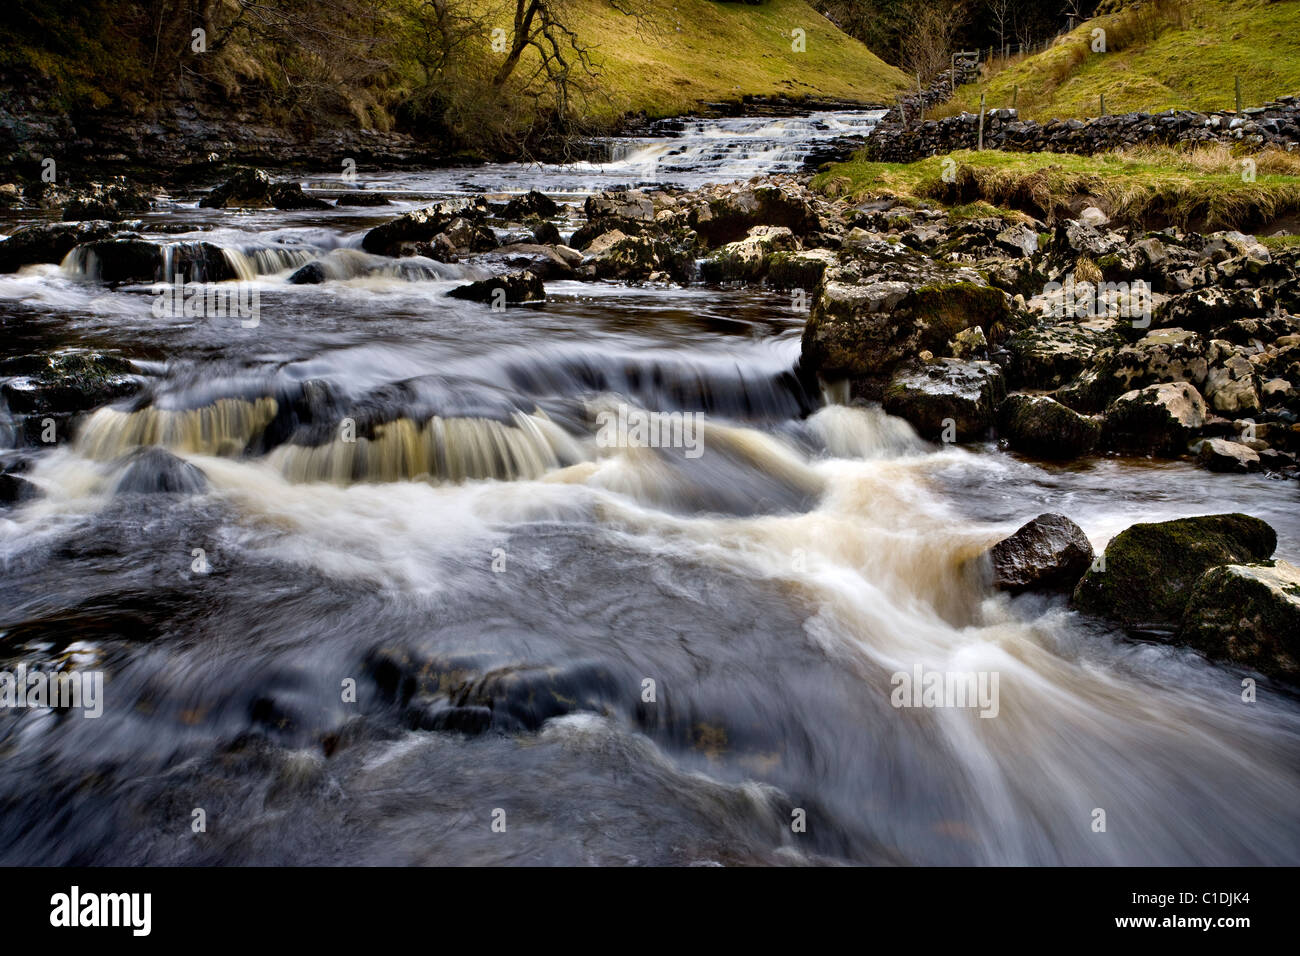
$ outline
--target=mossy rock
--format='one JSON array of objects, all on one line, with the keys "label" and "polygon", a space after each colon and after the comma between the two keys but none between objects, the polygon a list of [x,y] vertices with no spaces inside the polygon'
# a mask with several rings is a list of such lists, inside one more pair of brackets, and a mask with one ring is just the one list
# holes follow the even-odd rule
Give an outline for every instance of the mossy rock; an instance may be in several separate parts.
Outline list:
[{"label": "mossy rock", "polygon": [[1107,546],[1101,560],[1081,579],[1073,595],[1074,606],[1082,611],[1116,621],[1126,627],[1172,632],[1180,623],[1193,591],[1206,570],[1223,565],[1266,561],[1276,548],[1276,531],[1264,521],[1247,515],[1232,513],[1136,524],[1117,535]]},{"label": "mossy rock", "polygon": [[1000,436],[1006,439],[1011,448],[1029,455],[1052,459],[1070,459],[1089,454],[1099,442],[1102,434],[1102,427],[1099,421],[1079,414],[1050,397],[1016,394],[1008,397],[998,408],[997,423]]},{"label": "mossy rock", "polygon": [[1227,565],[1211,569],[1201,578],[1186,609],[1181,638],[1213,659],[1224,659],[1291,682],[1300,682],[1300,569],[1283,561],[1251,565]]},{"label": "mossy rock", "polygon": [[915,288],[900,304],[899,312],[922,323],[924,327],[924,345],[932,350],[941,349],[963,329],[974,326],[990,328],[997,323],[1005,323],[1009,316],[1007,296],[1000,290],[970,282],[946,283]]}]

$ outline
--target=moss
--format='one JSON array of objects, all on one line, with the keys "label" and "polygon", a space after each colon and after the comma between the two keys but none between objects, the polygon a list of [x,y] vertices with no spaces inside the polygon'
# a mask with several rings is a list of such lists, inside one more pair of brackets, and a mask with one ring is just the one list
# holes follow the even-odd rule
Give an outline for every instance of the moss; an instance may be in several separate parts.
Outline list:
[{"label": "moss", "polygon": [[1220,658],[1251,667],[1271,676],[1294,680],[1300,679],[1300,571],[1284,562],[1269,562],[1255,565],[1218,567],[1206,572],[1197,585],[1186,611],[1181,637],[1211,658]]},{"label": "moss", "polygon": [[988,329],[1008,318],[1009,312],[1005,295],[999,290],[969,282],[953,283],[918,287],[910,292],[900,305],[900,313],[921,320],[926,327],[925,346],[935,351],[946,351],[947,342],[966,327],[979,326]]},{"label": "moss", "polygon": [[1225,564],[1254,562],[1267,559],[1276,547],[1276,533],[1265,521],[1242,514],[1221,514],[1134,525],[1117,535],[1106,547],[1102,563],[1085,574],[1074,594],[1074,603],[1080,610],[1115,620],[1128,627],[1172,629],[1178,625],[1197,582],[1207,569]]}]

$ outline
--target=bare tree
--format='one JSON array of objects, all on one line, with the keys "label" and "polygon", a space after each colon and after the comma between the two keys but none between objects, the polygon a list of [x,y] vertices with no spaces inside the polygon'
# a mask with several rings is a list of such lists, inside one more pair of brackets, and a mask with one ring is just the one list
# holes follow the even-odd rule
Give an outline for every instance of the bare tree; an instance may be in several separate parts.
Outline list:
[{"label": "bare tree", "polygon": [[1012,22],[1014,4],[1014,0],[988,0],[987,7],[990,19],[999,39],[999,50],[1005,52],[1007,47],[1007,39]]},{"label": "bare tree", "polygon": [[955,38],[966,17],[965,5],[961,0],[913,0],[906,9],[906,18],[911,30],[903,38],[901,67],[910,75],[919,75],[924,83],[931,82],[949,66]]}]

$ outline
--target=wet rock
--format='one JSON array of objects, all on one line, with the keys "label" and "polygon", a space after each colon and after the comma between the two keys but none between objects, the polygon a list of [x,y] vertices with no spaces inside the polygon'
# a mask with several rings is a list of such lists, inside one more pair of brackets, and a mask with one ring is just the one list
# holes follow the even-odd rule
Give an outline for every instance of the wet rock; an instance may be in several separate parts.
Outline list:
[{"label": "wet rock", "polygon": [[1210,366],[1205,379],[1204,394],[1211,407],[1222,414],[1238,416],[1258,414],[1263,408],[1256,382],[1255,368],[1244,350],[1222,340],[1213,340],[1206,355]]},{"label": "wet rock", "polygon": [[1300,682],[1300,569],[1281,560],[1265,564],[1230,564],[1208,570],[1199,581],[1184,612],[1180,639],[1214,659],[1225,660],[1292,683]]},{"label": "wet rock", "polygon": [[1208,569],[1227,564],[1253,563],[1269,559],[1276,547],[1276,533],[1265,521],[1242,514],[1219,514],[1161,522],[1134,524],[1109,542],[1097,566],[1089,570],[1073,593],[1073,604],[1082,611],[1116,621],[1127,627],[1170,631],[1176,628],[1200,578]]},{"label": "wet rock", "polygon": [[913,363],[895,374],[884,394],[883,404],[886,411],[906,419],[925,438],[964,441],[982,438],[994,421],[994,410],[1006,395],[1001,369],[993,363],[942,358],[928,363]]},{"label": "wet rock", "polygon": [[0,273],[12,273],[25,265],[39,263],[59,263],[77,245],[109,236],[117,229],[116,225],[110,221],[92,221],[37,224],[19,229],[0,243]]},{"label": "wet rock", "polygon": [[298,182],[275,182],[264,169],[242,169],[201,199],[199,205],[204,208],[275,208],[284,210],[329,208],[329,203],[304,194]]},{"label": "wet rock", "polygon": [[13,376],[0,384],[0,391],[12,413],[35,415],[76,413],[134,394],[140,387],[134,368],[125,358],[111,354],[79,351],[21,356],[0,361],[0,377]]},{"label": "wet rock", "polygon": [[545,299],[544,285],[540,277],[529,271],[518,271],[464,285],[450,291],[448,295],[455,298],[487,303],[494,305],[541,301]]},{"label": "wet rock", "polygon": [[16,475],[6,473],[0,475],[0,507],[18,504],[40,497],[39,489],[28,480]]},{"label": "wet rock", "polygon": [[546,195],[534,189],[525,195],[511,199],[506,205],[503,215],[506,220],[521,222],[531,218],[548,219],[557,215],[560,207]]},{"label": "wet rock", "polygon": [[700,276],[706,282],[759,281],[766,275],[774,252],[798,250],[798,241],[787,227],[756,226],[751,229],[745,238],[723,246],[700,265]]},{"label": "wet rock", "polygon": [[483,224],[474,222],[462,217],[457,217],[450,222],[442,232],[451,242],[457,250],[473,253],[484,252],[497,248],[498,243],[492,230]]},{"label": "wet rock", "polygon": [[362,246],[365,250],[376,254],[394,256],[402,254],[404,247],[413,243],[427,243],[444,230],[456,218],[479,219],[487,213],[487,204],[482,196],[444,201],[418,210],[414,210],[367,232],[362,241]]},{"label": "wet rock", "polygon": [[794,185],[785,183],[756,185],[747,183],[716,187],[703,195],[687,214],[686,224],[711,248],[742,239],[754,226],[784,226],[800,237],[820,230],[821,220],[811,199]]},{"label": "wet rock", "polygon": [[1214,472],[1244,473],[1258,471],[1262,468],[1259,453],[1243,443],[1224,439],[1214,438],[1200,441],[1195,449],[1198,465]]},{"label": "wet rock", "polygon": [[125,468],[114,486],[114,494],[193,494],[203,492],[207,486],[207,479],[202,470],[159,447],[149,447],[136,451],[126,459]]},{"label": "wet rock", "polygon": [[993,569],[994,587],[1014,593],[1030,590],[1072,590],[1093,563],[1095,552],[1080,526],[1061,514],[1048,513],[1039,516],[1021,527],[1012,535],[993,546],[988,553]]},{"label": "wet rock", "polygon": [[322,264],[317,260],[304,265],[289,276],[287,283],[297,285],[320,284],[325,282],[327,278]]},{"label": "wet rock", "polygon": [[503,246],[496,250],[493,258],[501,261],[512,271],[527,270],[537,275],[544,281],[569,279],[573,277],[575,263],[581,261],[581,255],[571,250],[576,259],[571,256],[567,257],[559,250],[563,247],[523,243],[513,245]]},{"label": "wet rock", "polygon": [[533,238],[538,244],[549,245],[558,245],[562,244],[563,240],[558,228],[552,222],[544,221],[535,226],[532,231]]},{"label": "wet rock", "polygon": [[1005,345],[1008,355],[1006,370],[1009,382],[1014,388],[1053,389],[1068,383],[1086,369],[1100,350],[1121,344],[1122,340],[1112,321],[1107,319],[1094,319],[1081,322],[1036,327],[1019,332],[1008,339]]},{"label": "wet rock", "polygon": [[1195,387],[1187,383],[1166,383],[1128,392],[1116,399],[1107,409],[1105,415],[1105,438],[1110,447],[1123,451],[1158,454],[1180,454],[1186,451],[1186,446],[1205,424],[1207,413],[1205,402]]},{"label": "wet rock", "polygon": [[826,249],[813,249],[802,252],[777,252],[768,257],[766,283],[770,287],[780,289],[798,289],[804,291],[805,301],[812,302],[827,270],[836,261],[834,253]]},{"label": "wet rock", "polygon": [[[156,243],[132,236],[84,243],[70,253],[70,261],[88,278],[109,284],[144,283],[169,280],[163,274],[166,262],[165,249]],[[170,265],[173,280],[178,275],[189,281],[217,282],[238,278],[220,247],[209,243],[197,242],[171,246]]]},{"label": "wet rock", "polygon": [[1016,394],[1010,396],[998,407],[997,424],[999,435],[1006,439],[1011,448],[1029,455],[1043,458],[1066,460],[1090,454],[1100,442],[1102,431],[1101,423],[1061,404],[1051,397]]},{"label": "wet rock", "polygon": [[1272,306],[1271,295],[1264,289],[1242,289],[1228,290],[1215,285],[1178,294],[1154,308],[1153,323],[1158,328],[1174,327],[1205,333],[1216,327],[1244,317],[1257,317],[1265,315]]},{"label": "wet rock", "polygon": [[108,220],[116,221],[124,218],[124,213],[149,211],[152,206],[151,198],[143,189],[121,182],[108,184],[97,184],[63,207],[62,215],[65,221]]},{"label": "wet rock", "polygon": [[646,193],[636,190],[607,191],[587,197],[584,204],[584,212],[589,220],[608,218],[646,222],[652,222],[656,216],[653,201]]}]

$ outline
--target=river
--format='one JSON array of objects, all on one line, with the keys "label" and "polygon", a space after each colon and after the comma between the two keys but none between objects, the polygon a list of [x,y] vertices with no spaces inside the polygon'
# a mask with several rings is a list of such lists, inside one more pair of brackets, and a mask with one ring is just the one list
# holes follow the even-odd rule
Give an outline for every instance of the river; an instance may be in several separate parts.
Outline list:
[{"label": "river", "polygon": [[[550,281],[545,303],[497,310],[444,296],[491,262],[378,264],[358,249],[364,230],[441,196],[540,190],[568,203],[607,186],[719,182],[796,169],[811,143],[870,125],[871,114],[689,121],[680,136],[620,144],[611,163],[359,174],[360,185],[390,193],[393,206],[305,212],[211,210],[176,201],[144,217],[156,242],[210,241],[228,249],[260,296],[259,322],[155,315],[150,286],[107,287],[71,267],[37,266],[0,279],[0,357],[95,349],[131,359],[144,396],[92,411],[69,442],[34,448],[0,425],[5,461],[22,459],[43,496],[0,512],[0,652],[4,665],[103,671],[103,716],[35,709],[0,713],[0,861],[11,864],[1239,864],[1300,863],[1300,703],[1261,679],[1257,702],[1241,701],[1242,673],[1167,645],[1135,641],[1070,612],[1064,599],[990,591],[969,559],[1038,513],[1058,510],[1080,523],[1097,547],[1131,522],[1241,509],[1278,529],[1280,557],[1300,560],[1300,512],[1291,483],[1118,458],[1046,466],[985,445],[941,446],[919,440],[902,420],[805,392],[793,374],[803,320],[784,292]],[[621,404],[645,411],[703,413],[701,453],[601,446],[591,418]],[[997,717],[969,708],[894,708],[891,675],[917,669],[998,675]],[[137,494],[118,489],[133,448],[161,443],[206,476],[197,494]],[[322,285],[289,285],[292,270],[323,254],[335,265]],[[356,421],[361,441],[339,439],[342,419]],[[303,182],[344,188],[327,172]]]}]

